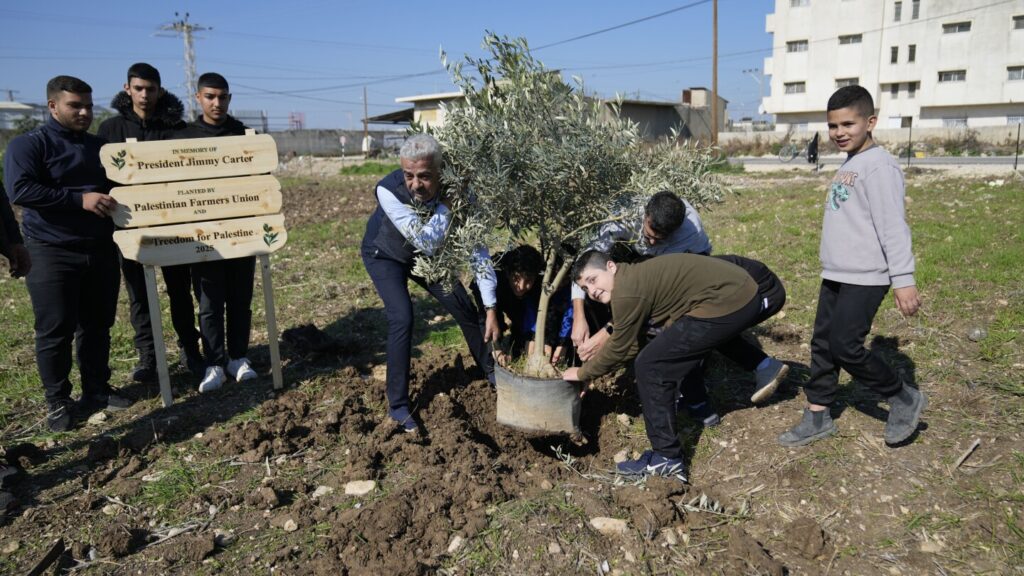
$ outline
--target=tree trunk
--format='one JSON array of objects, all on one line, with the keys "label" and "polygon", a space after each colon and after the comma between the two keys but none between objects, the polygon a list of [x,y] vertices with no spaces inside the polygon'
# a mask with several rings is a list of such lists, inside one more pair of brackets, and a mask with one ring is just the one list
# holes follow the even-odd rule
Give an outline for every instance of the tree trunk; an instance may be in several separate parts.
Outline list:
[{"label": "tree trunk", "polygon": [[548,256],[546,264],[545,280],[540,295],[536,321],[533,352],[529,355],[526,366],[526,375],[534,377],[554,378],[560,375],[550,362],[550,354],[545,354],[545,338],[547,318],[550,300],[568,273],[573,261],[566,259],[556,274],[553,274],[557,254],[554,250]]}]

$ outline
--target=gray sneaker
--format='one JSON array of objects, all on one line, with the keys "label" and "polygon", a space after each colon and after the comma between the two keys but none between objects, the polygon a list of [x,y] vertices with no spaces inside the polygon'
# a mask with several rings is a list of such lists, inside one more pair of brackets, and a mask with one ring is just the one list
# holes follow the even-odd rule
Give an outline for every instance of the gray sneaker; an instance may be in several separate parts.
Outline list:
[{"label": "gray sneaker", "polygon": [[836,433],[838,429],[831,417],[828,409],[818,412],[811,411],[809,408],[805,408],[800,422],[793,428],[779,436],[778,440],[781,445],[788,447],[794,447],[803,446]]},{"label": "gray sneaker", "polygon": [[779,385],[785,378],[789,371],[789,367],[780,361],[770,356],[768,359],[769,365],[762,369],[755,370],[755,380],[756,378],[755,390],[751,398],[751,402],[756,404],[761,403],[769,399],[777,389]]},{"label": "gray sneaker", "polygon": [[917,429],[921,414],[928,403],[926,395],[918,389],[904,383],[902,389],[896,394],[888,398],[890,406],[889,415],[885,426],[884,435],[885,442],[890,445],[897,445],[907,440]]}]

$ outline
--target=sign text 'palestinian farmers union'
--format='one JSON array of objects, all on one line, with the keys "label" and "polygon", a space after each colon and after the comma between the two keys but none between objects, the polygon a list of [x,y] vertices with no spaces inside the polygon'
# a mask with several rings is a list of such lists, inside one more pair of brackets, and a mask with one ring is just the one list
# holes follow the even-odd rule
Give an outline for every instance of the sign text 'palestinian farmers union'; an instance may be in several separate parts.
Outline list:
[{"label": "sign text 'palestinian farmers union'", "polygon": [[281,210],[282,199],[279,182],[273,176],[262,175],[231,178],[222,178],[113,188],[110,193],[120,203],[112,217],[116,225],[123,228],[149,226],[277,213]]}]

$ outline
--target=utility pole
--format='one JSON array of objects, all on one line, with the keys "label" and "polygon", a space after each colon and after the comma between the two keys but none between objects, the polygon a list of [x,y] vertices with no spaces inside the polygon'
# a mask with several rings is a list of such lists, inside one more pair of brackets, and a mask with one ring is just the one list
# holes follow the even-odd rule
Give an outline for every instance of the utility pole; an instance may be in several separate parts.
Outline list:
[{"label": "utility pole", "polygon": [[[193,32],[212,30],[212,28],[189,22],[190,13],[186,12],[183,17],[169,24],[162,25],[160,30],[174,33],[172,34],[161,34],[161,36],[181,36],[184,41],[185,75],[185,89],[189,120],[194,120],[196,116],[196,102],[193,96],[197,80],[195,66],[194,39]],[[179,18],[179,13],[175,11],[175,17]]]},{"label": "utility pole", "polygon": [[17,90],[2,88],[4,89],[0,89],[0,91],[3,91],[7,93],[7,101],[11,102],[15,102],[14,96],[15,94],[20,92],[21,91]]},{"label": "utility pole", "polygon": [[368,157],[372,151],[372,147],[369,140],[368,129],[368,115],[367,90],[364,85],[363,94],[364,107],[363,126],[363,139],[364,157]]},{"label": "utility pole", "polygon": [[711,141],[712,145],[717,145],[719,128],[718,123],[718,110],[719,106],[718,101],[718,29],[718,0],[713,0],[713,59],[712,82],[712,104],[711,109],[712,117],[711,121],[712,135]]}]

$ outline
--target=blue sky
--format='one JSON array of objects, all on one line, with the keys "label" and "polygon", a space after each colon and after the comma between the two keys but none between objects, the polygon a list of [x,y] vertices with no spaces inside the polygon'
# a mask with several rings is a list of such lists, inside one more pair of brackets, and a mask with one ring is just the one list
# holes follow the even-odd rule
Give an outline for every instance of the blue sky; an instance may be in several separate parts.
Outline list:
[{"label": "blue sky", "polygon": [[[228,1],[128,2],[52,0],[46,3],[6,2],[0,9],[0,89],[17,90],[16,101],[43,102],[46,80],[61,73],[77,76],[92,84],[97,103],[105,106],[121,86],[129,64],[145,60],[161,70],[164,87],[184,97],[183,40],[157,35],[161,25],[175,21],[175,12],[189,12],[191,22],[213,28],[199,34],[195,49],[198,72],[217,71],[228,77],[234,95],[232,109],[266,109],[273,129],[285,128],[289,112],[302,112],[311,128],[360,128],[363,86],[367,88],[370,116],[399,109],[395,97],[453,90],[439,61],[441,47],[453,58],[482,54],[480,44],[486,30],[527,39],[532,47],[541,47],[678,8],[675,12],[611,31],[537,50],[534,54],[548,66],[583,78],[588,92],[661,100],[677,100],[683,88],[711,85],[712,9],[710,0],[639,2],[528,0],[497,2],[453,0],[439,3],[306,0],[232,2]],[[759,84],[742,70],[761,67],[771,48],[772,37],[764,32],[765,15],[773,9],[773,0],[719,0],[719,88],[733,118],[756,114]],[[395,77],[428,73],[400,80]]]}]

